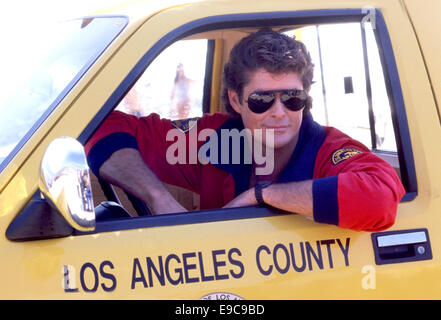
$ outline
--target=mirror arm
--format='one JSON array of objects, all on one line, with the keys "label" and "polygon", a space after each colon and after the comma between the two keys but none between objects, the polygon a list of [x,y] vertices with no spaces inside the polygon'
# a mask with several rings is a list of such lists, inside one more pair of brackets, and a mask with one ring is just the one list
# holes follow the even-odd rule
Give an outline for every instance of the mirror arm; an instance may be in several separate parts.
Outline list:
[{"label": "mirror arm", "polygon": [[6,236],[8,240],[15,241],[28,241],[66,237],[73,234],[74,230],[54,207],[45,199],[41,199],[39,189],[21,211],[13,220],[6,230]]}]

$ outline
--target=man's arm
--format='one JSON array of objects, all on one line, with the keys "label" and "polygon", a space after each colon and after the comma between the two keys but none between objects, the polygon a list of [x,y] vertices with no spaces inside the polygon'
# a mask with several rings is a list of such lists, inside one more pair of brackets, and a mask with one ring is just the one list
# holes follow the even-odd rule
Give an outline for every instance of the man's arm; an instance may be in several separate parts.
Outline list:
[{"label": "man's arm", "polygon": [[99,170],[100,176],[107,181],[125,190],[145,202],[149,207],[153,214],[163,214],[188,211],[180,205],[170,193],[164,185],[148,167],[142,159],[138,150],[131,148],[125,148],[115,151],[108,160],[103,163]]},{"label": "man's arm", "polygon": [[[269,205],[286,211],[300,214],[313,219],[318,222],[327,223],[354,230],[375,231],[383,230],[391,226],[394,222],[399,201],[404,193],[404,189],[399,182],[395,183],[390,176],[386,174],[380,178],[374,175],[359,172],[355,173],[346,173],[338,176],[320,179],[271,185],[262,190],[262,196],[265,203]],[[257,205],[253,188],[246,191],[231,201],[224,207],[239,207]],[[337,189],[332,190],[332,179]]]},{"label": "man's arm", "polygon": [[313,195],[312,188],[313,180],[305,180],[307,181],[285,183],[281,184],[273,184],[262,190],[262,196],[265,203],[285,211],[298,213],[304,216],[313,218]]},{"label": "man's arm", "polygon": [[[288,212],[293,212],[312,218],[313,216],[313,205],[312,184],[312,180],[307,180],[307,181],[273,184],[267,187],[262,190],[262,196],[265,203],[269,205]],[[227,204],[224,208],[257,205],[254,192],[254,188],[251,188],[240,195]]]}]

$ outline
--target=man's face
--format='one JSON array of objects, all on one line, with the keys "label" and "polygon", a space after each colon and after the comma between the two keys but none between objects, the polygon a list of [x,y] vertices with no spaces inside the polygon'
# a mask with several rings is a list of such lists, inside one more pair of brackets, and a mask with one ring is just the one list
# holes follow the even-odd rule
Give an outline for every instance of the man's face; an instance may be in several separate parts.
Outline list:
[{"label": "man's face", "polygon": [[291,111],[284,106],[280,99],[280,93],[276,93],[276,98],[274,104],[268,110],[263,113],[254,113],[249,109],[247,101],[250,94],[260,91],[277,90],[292,90],[294,89],[303,90],[302,82],[298,74],[293,72],[276,74],[270,73],[261,68],[250,74],[249,83],[243,88],[243,97],[241,101],[236,92],[230,90],[229,93],[230,102],[235,111],[241,115],[245,128],[250,129],[254,136],[256,129],[262,129],[263,136],[265,142],[265,129],[274,129],[274,149],[284,147],[291,143],[296,143],[302,121],[302,117],[303,109],[296,111]]}]

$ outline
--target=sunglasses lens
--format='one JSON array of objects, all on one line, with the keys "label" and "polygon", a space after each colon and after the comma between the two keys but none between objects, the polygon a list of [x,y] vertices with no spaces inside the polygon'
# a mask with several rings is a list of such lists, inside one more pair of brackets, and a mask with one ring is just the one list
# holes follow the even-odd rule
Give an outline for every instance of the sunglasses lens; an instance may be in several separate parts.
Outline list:
[{"label": "sunglasses lens", "polygon": [[249,108],[252,112],[260,114],[265,112],[272,107],[276,98],[275,96],[275,92],[281,92],[280,97],[281,101],[288,110],[294,111],[298,111],[302,109],[305,105],[306,100],[307,96],[306,92],[302,90],[290,90],[286,91],[265,91],[252,93],[247,100]]},{"label": "sunglasses lens", "polygon": [[285,106],[287,108],[292,111],[297,111],[301,110],[304,106],[306,101],[306,96],[303,91],[299,91],[295,90],[293,91],[289,91],[282,93],[280,97],[282,102]]},{"label": "sunglasses lens", "polygon": [[263,113],[267,111],[273,104],[275,99],[275,97],[273,93],[254,93],[249,96],[248,101],[248,105],[251,111],[255,113]]}]

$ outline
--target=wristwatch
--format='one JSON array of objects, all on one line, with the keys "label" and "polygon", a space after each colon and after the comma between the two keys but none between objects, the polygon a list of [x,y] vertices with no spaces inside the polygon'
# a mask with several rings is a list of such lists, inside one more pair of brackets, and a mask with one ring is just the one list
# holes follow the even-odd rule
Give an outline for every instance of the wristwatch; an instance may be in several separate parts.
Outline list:
[{"label": "wristwatch", "polygon": [[254,188],[256,201],[261,205],[265,205],[266,204],[263,198],[262,194],[262,190],[267,187],[272,183],[268,181],[267,182],[257,183]]}]

